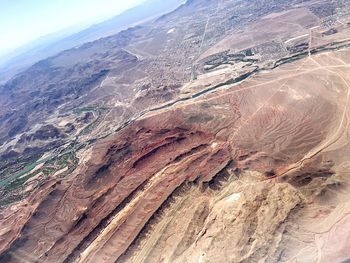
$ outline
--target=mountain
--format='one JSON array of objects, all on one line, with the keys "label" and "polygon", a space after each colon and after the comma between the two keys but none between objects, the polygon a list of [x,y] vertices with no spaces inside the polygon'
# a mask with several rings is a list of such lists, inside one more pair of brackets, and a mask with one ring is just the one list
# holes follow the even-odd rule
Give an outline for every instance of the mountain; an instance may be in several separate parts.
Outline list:
[{"label": "mountain", "polygon": [[38,61],[54,55],[64,50],[72,48],[97,39],[115,34],[122,30],[126,29],[131,26],[156,18],[156,17],[173,10],[183,3],[185,0],[171,0],[167,1],[157,0],[147,0],[141,4],[124,12],[117,16],[98,24],[94,25],[82,30],[83,25],[78,26],[57,32],[38,39],[14,51],[7,55],[0,58],[0,83],[2,83],[9,79],[17,73]]},{"label": "mountain", "polygon": [[76,43],[76,45],[95,40],[99,38],[104,37],[118,33],[120,31],[132,26],[160,16],[165,13],[167,13],[175,9],[180,5],[186,1],[184,0],[173,0],[169,1],[157,0],[149,0],[134,8],[128,10],[117,16],[99,24],[94,25],[85,30],[71,36],[63,40],[69,43]]},{"label": "mountain", "polygon": [[350,0],[335,1],[323,0],[191,0],[172,11],[114,34],[64,51],[35,63],[0,86],[0,262],[12,263],[37,262],[121,263],[176,262],[235,262],[264,262],[269,263],[294,262],[309,263],[348,262],[350,258],[350,35]]},{"label": "mountain", "polygon": [[12,76],[38,61],[47,57],[55,54],[63,50],[59,49],[56,49],[53,45],[75,33],[83,29],[84,27],[82,24],[81,26],[77,26],[44,36],[37,39],[5,55],[0,57],[0,83],[4,82],[12,77]]}]

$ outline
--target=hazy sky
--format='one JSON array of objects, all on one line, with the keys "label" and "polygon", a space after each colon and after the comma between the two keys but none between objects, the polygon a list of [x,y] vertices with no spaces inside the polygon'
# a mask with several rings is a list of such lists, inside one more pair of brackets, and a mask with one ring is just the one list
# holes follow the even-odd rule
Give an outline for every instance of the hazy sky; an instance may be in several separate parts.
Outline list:
[{"label": "hazy sky", "polygon": [[40,37],[64,29],[68,28],[74,25],[91,24],[100,21],[118,14],[127,9],[144,1],[142,0],[0,0],[0,55]]}]

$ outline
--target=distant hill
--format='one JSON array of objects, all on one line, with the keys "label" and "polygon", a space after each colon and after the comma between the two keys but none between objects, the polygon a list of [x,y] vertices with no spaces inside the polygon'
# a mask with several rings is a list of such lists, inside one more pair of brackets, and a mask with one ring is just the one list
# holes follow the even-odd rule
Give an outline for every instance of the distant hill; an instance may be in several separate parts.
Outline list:
[{"label": "distant hill", "polygon": [[56,54],[64,50],[69,49],[100,38],[116,34],[120,31],[129,27],[155,18],[173,10],[186,0],[146,0],[145,2],[118,15],[101,23],[96,24],[81,31],[81,26],[79,29],[74,28],[45,36],[34,41],[14,51],[7,55],[0,58],[0,84],[6,81],[16,74],[38,61]]}]

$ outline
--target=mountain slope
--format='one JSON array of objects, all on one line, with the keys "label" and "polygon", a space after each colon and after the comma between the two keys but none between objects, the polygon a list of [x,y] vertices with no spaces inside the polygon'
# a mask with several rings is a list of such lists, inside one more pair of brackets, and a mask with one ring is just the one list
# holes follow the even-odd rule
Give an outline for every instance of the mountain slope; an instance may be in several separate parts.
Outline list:
[{"label": "mountain slope", "polygon": [[0,59],[0,83],[4,82],[22,70],[38,61],[54,55],[64,50],[69,49],[100,38],[116,34],[120,31],[137,24],[154,18],[175,9],[185,1],[183,0],[174,0],[168,1],[152,0],[148,0],[138,6],[128,10],[117,16],[83,30],[81,28],[82,26],[65,30],[39,39],[13,52],[9,55]]}]

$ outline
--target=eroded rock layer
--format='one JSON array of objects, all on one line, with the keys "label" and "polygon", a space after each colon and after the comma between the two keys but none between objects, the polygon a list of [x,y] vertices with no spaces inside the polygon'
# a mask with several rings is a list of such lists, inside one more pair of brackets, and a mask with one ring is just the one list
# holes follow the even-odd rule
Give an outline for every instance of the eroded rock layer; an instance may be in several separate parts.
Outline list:
[{"label": "eroded rock layer", "polygon": [[66,179],[49,181],[27,199],[8,208],[0,218],[1,228],[0,251],[4,262],[259,262],[340,262],[350,257],[349,239],[350,209],[348,181],[349,166],[348,155],[350,76],[349,51],[340,50],[315,55],[257,75],[244,81],[146,115],[115,134],[100,141],[87,151],[72,175]]}]

